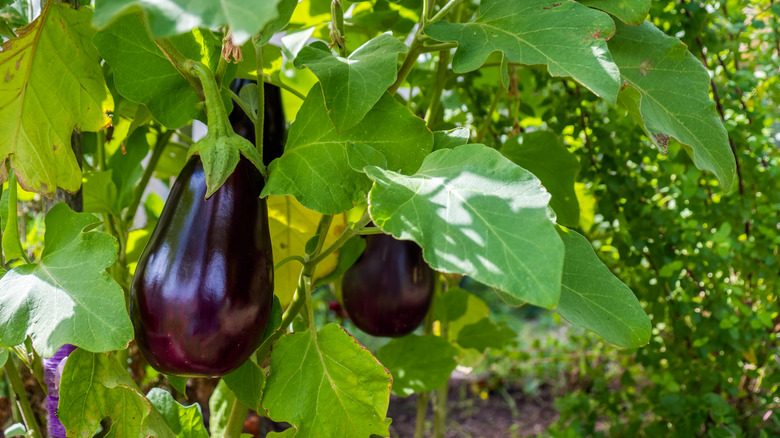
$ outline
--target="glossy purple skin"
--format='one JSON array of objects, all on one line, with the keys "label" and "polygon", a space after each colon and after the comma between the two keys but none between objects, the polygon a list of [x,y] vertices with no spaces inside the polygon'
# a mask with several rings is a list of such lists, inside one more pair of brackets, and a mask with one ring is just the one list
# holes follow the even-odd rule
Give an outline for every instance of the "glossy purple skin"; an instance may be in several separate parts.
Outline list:
[{"label": "glossy purple skin", "polygon": [[261,175],[250,162],[242,157],[235,171],[212,197],[205,201],[206,185],[201,160],[196,156],[187,163],[174,183],[158,223],[138,263],[131,289],[130,314],[135,330],[135,340],[145,358],[154,369],[167,374],[191,376],[218,376],[226,374],[240,366],[259,346],[269,319],[273,296],[273,262],[266,201],[258,198],[263,184]]},{"label": "glossy purple skin", "polygon": [[342,283],[342,296],[344,307],[354,324],[366,333],[376,336],[400,337],[410,333],[418,327],[425,317],[430,305],[433,294],[434,272],[423,260],[422,251],[414,242],[398,240],[389,235],[380,234],[366,236],[366,249],[356,263],[344,273]]}]

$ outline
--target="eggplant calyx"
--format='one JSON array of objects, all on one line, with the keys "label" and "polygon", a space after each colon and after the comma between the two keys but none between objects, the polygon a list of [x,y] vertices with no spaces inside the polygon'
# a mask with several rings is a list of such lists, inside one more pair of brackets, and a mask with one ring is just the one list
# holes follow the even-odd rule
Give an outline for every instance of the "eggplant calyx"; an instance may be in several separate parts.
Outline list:
[{"label": "eggplant calyx", "polygon": [[265,180],[267,177],[267,172],[261,156],[252,143],[237,134],[233,130],[219,92],[217,84],[213,74],[204,64],[191,60],[186,60],[183,65],[189,72],[198,77],[203,86],[207,116],[207,123],[208,131],[206,136],[191,146],[187,155],[188,160],[194,154],[200,155],[203,165],[206,179],[207,191],[205,197],[209,198],[222,186],[235,169],[240,159],[240,155],[244,155],[260,172]]}]

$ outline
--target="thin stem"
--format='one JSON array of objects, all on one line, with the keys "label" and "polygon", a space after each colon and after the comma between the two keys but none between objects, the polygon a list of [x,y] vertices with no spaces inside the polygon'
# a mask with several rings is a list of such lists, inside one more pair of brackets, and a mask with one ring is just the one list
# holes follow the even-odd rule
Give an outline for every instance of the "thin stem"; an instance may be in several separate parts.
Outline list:
[{"label": "thin stem", "polygon": [[451,0],[446,4],[425,24],[430,24],[440,20],[446,16],[451,10],[461,2],[461,0]]},{"label": "thin stem", "polygon": [[196,92],[202,101],[204,97],[204,91],[203,87],[196,76],[186,66],[188,59],[173,45],[169,39],[165,38],[161,38],[154,41],[157,46],[182,76],[187,80],[190,85]]},{"label": "thin stem", "polygon": [[275,81],[268,75],[263,75],[262,79],[264,83],[269,83],[289,92],[300,99],[305,101],[306,96],[297,90],[286,84],[280,81]]},{"label": "thin stem", "polygon": [[427,53],[439,51],[449,50],[457,47],[457,43],[451,42],[441,43],[424,46],[420,49],[420,53]]},{"label": "thin stem", "polygon": [[414,438],[424,438],[425,424],[430,396],[430,391],[426,391],[419,394],[418,395],[416,406],[417,406],[417,410],[415,428]]},{"label": "thin stem", "polygon": [[105,136],[100,132],[97,136],[96,155],[96,166],[98,171],[106,170],[105,151]]},{"label": "thin stem", "polygon": [[475,136],[474,143],[481,143],[489,128],[492,121],[492,116],[495,112],[497,108],[498,104],[500,100],[505,94],[502,88],[500,86],[496,91],[494,98],[489,111],[482,125]]},{"label": "thin stem", "polygon": [[293,255],[283,259],[274,266],[274,270],[278,270],[280,267],[289,262],[294,261],[299,261],[303,266],[306,262],[306,260],[302,257],[297,255]]},{"label": "thin stem", "polygon": [[385,232],[381,228],[375,227],[368,227],[356,232],[356,234],[361,235],[369,235],[384,234]]},{"label": "thin stem", "polygon": [[229,89],[226,90],[231,97],[239,106],[244,113],[249,117],[253,124],[257,124],[257,117],[255,113],[249,108],[245,105],[245,103],[236,93]]},{"label": "thin stem", "polygon": [[255,353],[255,357],[258,364],[263,364],[268,356],[272,347],[273,343],[286,333],[287,329],[299,312],[302,306],[305,302],[305,294],[303,290],[303,286],[299,283],[292,301],[283,314],[281,323],[278,329],[273,334],[263,341],[261,345]]},{"label": "thin stem", "polygon": [[368,210],[366,210],[360,220],[346,229],[342,233],[330,246],[318,254],[311,257],[307,263],[315,265],[323,260],[333,252],[339,249],[348,239],[361,232],[366,225],[371,221]]},{"label": "thin stem", "polygon": [[13,391],[16,395],[20,406],[26,427],[28,431],[28,436],[35,438],[41,438],[40,428],[34,415],[21,378],[13,357],[9,357],[5,365],[6,373],[9,379]]},{"label": "thin stem", "polygon": [[401,85],[413,68],[422,47],[422,43],[418,38],[420,32],[418,31],[409,49],[401,67],[398,73],[396,81],[387,89],[390,94],[394,94],[399,89]]},{"label": "thin stem", "polygon": [[449,50],[442,50],[439,54],[435,83],[427,111],[426,110],[425,120],[429,127],[435,125],[437,113],[441,98],[448,69],[450,54]]},{"label": "thin stem", "polygon": [[135,216],[146,188],[150,180],[161,157],[165,147],[174,131],[167,131],[158,136],[151,156],[142,176],[141,180],[136,188],[133,200],[130,205],[122,222],[128,227],[132,227]]},{"label": "thin stem", "polygon": [[21,243],[18,222],[17,183],[16,174],[7,161],[6,166],[8,177],[8,187],[9,191],[7,224],[5,225],[5,229],[10,230],[10,234],[6,233],[3,237],[2,245],[7,256],[9,251],[14,256],[14,251],[20,254],[21,258],[29,265],[30,261]]},{"label": "thin stem", "polygon": [[331,31],[330,35],[333,42],[338,48],[339,53],[341,57],[347,57],[345,42],[344,19],[343,8],[340,0],[332,0],[331,5],[331,14],[332,16]]},{"label": "thin stem", "polygon": [[225,76],[228,63],[224,56],[220,56],[215,74],[214,74],[216,82],[221,89],[224,76]]},{"label": "thin stem", "polygon": [[236,398],[233,403],[225,430],[224,438],[238,438],[240,437],[249,408]]},{"label": "thin stem", "polygon": [[[255,140],[256,148],[260,156],[262,163],[263,151],[263,136],[265,111],[264,96],[264,87],[260,80],[256,85],[257,103],[257,111],[254,123],[255,131]],[[255,45],[256,62],[257,78],[263,78],[262,52],[262,46]]]}]

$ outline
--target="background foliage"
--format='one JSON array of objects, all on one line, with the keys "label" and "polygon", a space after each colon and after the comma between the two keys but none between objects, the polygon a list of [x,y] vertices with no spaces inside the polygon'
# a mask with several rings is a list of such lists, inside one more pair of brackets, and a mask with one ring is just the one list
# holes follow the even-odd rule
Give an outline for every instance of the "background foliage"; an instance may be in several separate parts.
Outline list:
[{"label": "background foliage", "polygon": [[[327,120],[329,105],[349,109],[349,116],[320,132],[291,128],[288,149],[303,148],[337,137],[354,149],[337,162],[351,185],[342,192],[299,202],[310,207],[339,213],[376,180],[397,188],[414,179],[389,170],[415,170],[428,152],[470,142],[486,144],[539,177],[549,190],[559,223],[580,231],[595,247],[597,256],[635,293],[652,322],[651,342],[640,349],[619,350],[591,333],[572,328],[559,337],[560,317],[543,311],[535,323],[526,316],[537,311],[506,308],[489,288],[451,289],[437,304],[437,320],[451,321],[441,355],[458,356],[481,379],[493,382],[490,398],[519,383],[531,394],[544,384],[553,387],[560,416],[546,433],[553,436],[772,436],[780,434],[780,359],[777,355],[780,316],[777,293],[780,289],[780,107],[780,7],[772,0],[652,1],[648,17],[610,9],[615,2],[588,0],[580,3],[604,9],[636,24],[646,17],[665,34],[684,41],[663,48],[704,64],[712,80],[705,91],[706,78],[674,77],[674,89],[692,89],[690,96],[644,95],[684,101],[683,109],[707,105],[700,92],[709,93],[726,133],[713,129],[699,136],[714,141],[726,134],[736,169],[733,188],[722,186],[732,180],[722,157],[707,157],[707,142],[693,146],[695,163],[679,143],[655,135],[650,121],[643,130],[632,93],[610,94],[610,87],[623,80],[641,85],[644,68],[660,68],[635,62],[617,39],[606,43],[622,73],[630,68],[634,76],[594,75],[557,71],[519,64],[513,46],[503,39],[490,47],[481,39],[458,38],[459,47],[486,47],[469,57],[454,51],[422,53],[395,101],[383,92],[394,80],[395,64],[371,53],[405,54],[404,46],[379,32],[409,33],[419,14],[417,1],[348,3],[346,42],[353,64],[334,63],[324,47],[303,44],[311,37],[329,41],[330,2],[305,0],[296,6],[282,40],[262,50],[267,75],[304,95],[321,80],[325,100],[302,100],[287,91],[283,98],[288,119]],[[30,128],[30,136],[48,135],[63,146],[74,123],[98,128],[106,124],[99,109],[114,104],[113,140],[84,132],[86,167],[83,183],[85,210],[104,215],[104,229],[119,236],[119,262],[109,269],[116,280],[131,272],[161,210],[162,200],[150,195],[142,204],[149,221],[136,228],[133,187],[143,172],[142,159],[149,153],[158,160],[156,177],[165,181],[178,172],[188,145],[184,136],[169,144],[171,131],[137,122],[154,119],[175,129],[202,115],[195,106],[198,96],[158,50],[134,14],[109,22],[122,2],[110,2],[93,17],[101,32],[75,36],[93,41],[98,53],[111,65],[107,87],[82,84],[96,111],[80,115],[66,103],[54,134],[43,124]],[[81,352],[74,358],[112,376],[94,389],[95,400],[127,400],[151,430],[176,430],[185,415],[200,426],[200,410],[179,405],[163,392],[142,393],[164,380],[140,366],[128,380],[114,356]],[[360,123],[375,125],[390,114],[404,120],[408,140],[382,164],[371,160],[374,147]],[[40,198],[19,192],[23,249],[34,258],[46,260]],[[434,345],[416,337],[390,342],[360,337],[390,371],[414,369],[398,355]],[[216,69],[220,38],[199,30],[170,39],[181,52]],[[479,28],[487,20],[501,20],[500,7],[481,17],[476,6],[463,3],[454,13],[470,24],[436,23],[427,34],[446,42],[461,26]],[[393,391],[400,395],[441,387],[441,376],[455,365],[444,359],[422,375],[394,381]],[[302,420],[278,382],[302,376],[271,376],[266,408],[291,424]],[[144,69],[170,69],[173,82],[149,89],[135,65],[123,63],[122,50],[144,47]],[[243,42],[265,18],[236,16],[222,9],[212,14],[215,23],[230,22],[238,42]],[[0,25],[15,29],[26,24],[27,2],[1,2]],[[210,403],[212,415],[230,406],[231,397],[251,398],[227,378]],[[369,79],[353,92],[369,97],[356,103],[335,92],[343,75]],[[302,355],[312,346],[298,333],[279,344],[279,354]],[[279,196],[276,221],[293,229],[284,211],[306,211],[298,202]],[[71,239],[73,248],[95,238],[88,220],[78,214],[69,219],[88,231]],[[175,24],[162,13],[151,28],[154,37],[175,35]],[[52,191],[57,178],[74,185],[72,172],[66,175],[37,175],[39,182]],[[276,193],[299,194],[306,191],[290,182],[274,182]],[[345,336],[334,325],[327,325],[317,333],[323,341]],[[325,309],[325,291],[317,302],[320,323],[334,318]],[[232,65],[224,76],[252,77],[253,72]],[[96,242],[104,259],[118,250],[109,242]],[[350,176],[357,164],[376,165],[359,179]],[[60,19],[76,23],[91,18],[68,10]],[[188,99],[171,99],[159,90],[184,89]],[[404,105],[437,131],[432,139]],[[284,248],[304,246],[308,235],[302,231]],[[6,227],[9,197],[5,189],[0,207]],[[300,158],[289,156],[275,166],[298,167]],[[303,231],[313,228],[317,220],[300,214]],[[375,217],[392,216],[378,202],[372,206]],[[468,315],[453,315],[453,307],[467,301]],[[319,148],[320,158],[333,156],[333,145]],[[283,17],[292,3],[281,1],[277,10]],[[211,432],[219,430],[219,414],[212,416]],[[589,326],[610,341],[623,333],[605,333]],[[133,40],[117,46],[114,33]],[[13,146],[20,155],[28,145],[17,141]],[[7,350],[0,347],[0,366],[8,359]],[[254,363],[241,371],[259,376]],[[559,312],[566,318],[566,302],[562,295]],[[294,285],[296,273],[279,277]],[[544,168],[550,153],[558,165]],[[372,384],[386,388],[380,374]],[[40,34],[57,32],[56,26],[48,26]],[[267,34],[280,29],[269,21]],[[0,150],[11,150],[6,136]],[[497,27],[519,26],[504,20]],[[522,145],[545,145],[540,151]],[[338,265],[332,256],[327,269]],[[387,426],[377,422],[377,434]]]}]

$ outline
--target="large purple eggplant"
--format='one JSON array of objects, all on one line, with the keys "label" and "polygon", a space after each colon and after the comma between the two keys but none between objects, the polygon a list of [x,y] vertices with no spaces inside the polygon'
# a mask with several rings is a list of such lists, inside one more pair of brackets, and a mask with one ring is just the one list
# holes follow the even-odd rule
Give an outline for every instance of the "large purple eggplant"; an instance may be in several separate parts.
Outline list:
[{"label": "large purple eggplant", "polygon": [[273,295],[273,262],[266,201],[258,197],[262,189],[263,179],[255,167],[244,157],[224,184],[206,201],[206,186],[204,172],[200,158],[193,156],[176,179],[157,225],[138,263],[131,289],[130,313],[135,329],[135,340],[143,355],[152,367],[166,374],[193,376],[219,376],[236,369],[255,351],[262,339],[269,317]]},{"label": "large purple eggplant", "polygon": [[434,290],[434,272],[423,260],[421,248],[413,242],[398,240],[389,235],[380,234],[366,236],[366,249],[356,263],[344,273],[342,283],[342,297],[345,310],[358,328],[371,335],[397,337],[409,334],[417,328],[423,320],[429,308]]}]

